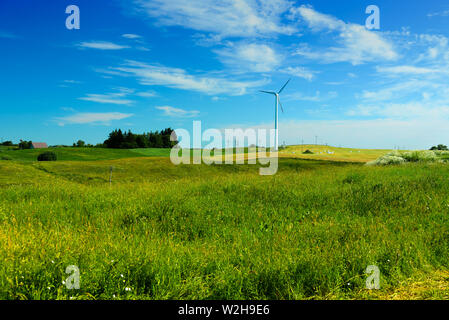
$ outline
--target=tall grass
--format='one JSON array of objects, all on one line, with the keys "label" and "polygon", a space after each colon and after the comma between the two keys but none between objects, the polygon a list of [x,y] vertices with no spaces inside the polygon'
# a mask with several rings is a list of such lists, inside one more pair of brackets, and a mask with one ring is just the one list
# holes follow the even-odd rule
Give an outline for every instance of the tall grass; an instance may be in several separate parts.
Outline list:
[{"label": "tall grass", "polygon": [[[438,164],[414,164],[402,167],[368,167],[360,165],[303,160],[281,159],[279,173],[274,176],[259,176],[257,166],[173,166],[167,158],[88,162],[62,162],[27,165],[6,161],[0,163],[0,299],[308,299],[365,297],[365,267],[374,264],[381,269],[381,286],[383,290],[394,290],[402,280],[422,273],[449,269],[449,167]],[[81,290],[67,290],[62,281],[69,276],[63,272],[68,265],[77,265],[81,272]],[[114,168],[112,187],[108,181],[108,169],[112,164]]]}]

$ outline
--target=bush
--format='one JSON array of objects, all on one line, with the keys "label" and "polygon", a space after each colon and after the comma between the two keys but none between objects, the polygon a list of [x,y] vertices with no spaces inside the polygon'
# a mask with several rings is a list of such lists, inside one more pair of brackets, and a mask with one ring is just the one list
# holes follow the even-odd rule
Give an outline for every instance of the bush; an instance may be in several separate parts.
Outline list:
[{"label": "bush", "polygon": [[0,159],[3,160],[11,160],[13,159],[8,156],[1,156]]},{"label": "bush", "polygon": [[444,162],[444,160],[449,158],[449,152],[445,151],[413,151],[403,152],[395,151],[387,154],[381,157],[374,161],[367,163],[367,165],[382,165],[401,164],[409,162]]},{"label": "bush", "polygon": [[407,161],[403,158],[398,156],[392,155],[387,155],[383,156],[374,161],[368,162],[367,165],[387,165],[402,164],[406,162]]},{"label": "bush", "polygon": [[402,158],[409,162],[429,161],[434,161],[438,159],[434,151],[414,151],[412,152],[406,152],[401,155]]},{"label": "bush", "polygon": [[304,154],[314,154],[312,151],[308,150],[307,150],[302,153]]},{"label": "bush", "polygon": [[56,161],[57,159],[57,157],[55,153],[53,152],[45,152],[39,155],[37,160],[40,161]]}]

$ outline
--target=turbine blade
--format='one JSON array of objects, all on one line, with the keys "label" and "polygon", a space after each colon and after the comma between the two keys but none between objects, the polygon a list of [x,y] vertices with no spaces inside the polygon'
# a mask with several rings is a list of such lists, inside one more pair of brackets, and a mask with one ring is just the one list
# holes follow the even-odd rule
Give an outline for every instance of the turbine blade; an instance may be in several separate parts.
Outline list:
[{"label": "turbine blade", "polygon": [[283,114],[284,112],[283,107],[279,98],[278,97],[278,102],[280,107],[282,111]]},{"label": "turbine blade", "polygon": [[289,79],[280,90],[278,93],[279,95],[281,93],[290,81],[292,79]]},{"label": "turbine blade", "polygon": [[276,93],[274,92],[260,90],[260,92],[270,94],[276,95]]}]

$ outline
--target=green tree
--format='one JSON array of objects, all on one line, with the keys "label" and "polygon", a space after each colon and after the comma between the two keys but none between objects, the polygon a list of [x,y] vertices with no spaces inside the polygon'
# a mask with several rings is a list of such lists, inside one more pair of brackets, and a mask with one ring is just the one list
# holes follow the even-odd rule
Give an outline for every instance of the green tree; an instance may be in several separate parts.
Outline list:
[{"label": "green tree", "polygon": [[437,145],[439,146],[434,146],[429,150],[434,150],[447,151],[449,150],[447,146],[442,144]]},{"label": "green tree", "polygon": [[31,149],[32,147],[32,141],[26,141],[20,140],[19,145],[18,145],[21,150],[27,149]]},{"label": "green tree", "polygon": [[85,142],[82,140],[78,140],[76,143],[76,147],[82,148],[80,147],[85,147]]}]

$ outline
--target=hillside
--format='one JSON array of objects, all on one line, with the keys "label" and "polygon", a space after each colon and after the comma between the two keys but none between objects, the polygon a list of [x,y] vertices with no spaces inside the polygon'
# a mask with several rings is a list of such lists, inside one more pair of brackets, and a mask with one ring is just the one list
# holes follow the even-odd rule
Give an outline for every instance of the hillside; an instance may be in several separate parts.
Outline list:
[{"label": "hillside", "polygon": [[[335,299],[399,297],[434,298],[446,296],[447,280],[435,275],[447,274],[449,250],[447,240],[449,233],[449,167],[443,164],[412,164],[405,166],[371,167],[352,163],[280,158],[278,175],[260,177],[257,165],[188,165],[174,166],[167,157],[115,159],[114,160],[38,162],[0,161],[0,259],[3,263],[0,268],[0,299]],[[369,293],[365,288],[365,268],[374,263],[381,271],[381,292]],[[68,277],[64,272],[67,265],[77,265],[81,271],[82,286],[79,291],[67,290],[62,281]],[[108,183],[110,165],[114,167],[112,186]],[[436,281],[442,288],[424,291]],[[421,283],[416,287],[404,286],[411,281]]]}]

